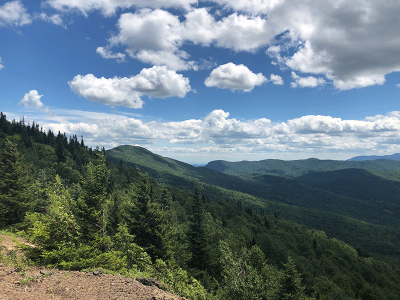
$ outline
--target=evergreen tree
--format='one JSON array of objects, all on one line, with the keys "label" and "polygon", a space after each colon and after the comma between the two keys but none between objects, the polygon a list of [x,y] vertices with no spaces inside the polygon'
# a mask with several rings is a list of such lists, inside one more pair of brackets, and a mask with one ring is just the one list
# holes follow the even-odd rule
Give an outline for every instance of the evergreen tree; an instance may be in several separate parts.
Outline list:
[{"label": "evergreen tree", "polygon": [[63,162],[63,163],[66,162],[66,159],[64,147],[61,140],[59,140],[56,145],[56,149],[55,152],[57,157],[57,161],[58,163]]},{"label": "evergreen tree", "polygon": [[28,167],[24,163],[17,150],[17,145],[6,139],[5,149],[1,150],[0,155],[0,227],[4,227],[16,224],[22,222],[26,212],[29,210],[32,198],[29,191],[29,187],[32,181],[30,176],[28,173]]},{"label": "evergreen tree", "polygon": [[294,300],[305,299],[304,292],[304,288],[301,284],[302,279],[296,269],[293,259],[289,256],[287,264],[284,263],[285,269],[280,279],[280,284],[278,292],[278,300]]},{"label": "evergreen tree", "polygon": [[6,115],[1,112],[0,113],[0,130],[4,132],[4,133],[8,133],[8,127],[9,123],[6,119]]},{"label": "evergreen tree", "polygon": [[207,264],[208,260],[208,252],[206,246],[206,238],[204,224],[204,213],[203,202],[200,193],[198,184],[196,183],[194,190],[194,196],[192,204],[192,214],[190,218],[189,229],[188,233],[189,249],[192,255],[189,265],[190,267],[195,269],[202,270],[206,269]]},{"label": "evergreen tree", "polygon": [[146,175],[143,181],[135,191],[136,198],[135,205],[130,207],[126,220],[131,231],[131,234],[135,234],[135,242],[140,246],[155,260],[159,258],[164,260],[168,260],[172,258],[172,254],[167,227],[164,216],[161,210],[159,209],[157,204],[152,202],[150,196],[150,190],[147,176]]},{"label": "evergreen tree", "polygon": [[108,196],[109,182],[109,176],[110,172],[106,165],[106,159],[103,154],[99,154],[99,163],[96,165],[90,162],[86,168],[86,174],[81,179],[82,192],[77,202],[77,214],[79,218],[84,240],[89,241],[99,236],[106,237],[106,220],[105,209]]}]

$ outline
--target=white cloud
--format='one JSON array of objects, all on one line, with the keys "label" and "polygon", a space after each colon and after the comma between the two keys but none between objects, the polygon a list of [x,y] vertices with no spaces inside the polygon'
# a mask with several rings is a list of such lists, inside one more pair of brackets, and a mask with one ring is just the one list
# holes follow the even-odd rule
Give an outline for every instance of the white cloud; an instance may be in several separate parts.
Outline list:
[{"label": "white cloud", "polygon": [[55,25],[63,27],[65,29],[67,29],[66,25],[64,25],[63,21],[60,15],[58,14],[56,14],[49,16],[45,13],[42,12],[42,13],[38,15],[38,18],[42,19],[44,21],[49,23],[53,23]]},{"label": "white cloud", "polygon": [[46,130],[50,129],[56,132],[60,131],[69,134],[83,135],[87,144],[93,146],[102,145],[108,148],[123,144],[140,145],[148,147],[159,147],[160,151],[171,153],[189,153],[193,154],[216,153],[231,153],[230,160],[237,160],[239,156],[249,159],[250,155],[262,154],[279,158],[291,158],[323,156],[332,158],[336,155],[350,157],[367,151],[386,154],[400,151],[400,112],[393,112],[384,116],[379,115],[360,120],[344,120],[328,116],[312,115],[305,116],[280,123],[274,123],[265,118],[253,120],[240,120],[230,117],[229,113],[222,110],[215,110],[201,119],[194,119],[171,122],[143,121],[138,117],[131,117],[126,115],[75,111],[57,110],[57,116],[52,117],[46,116],[40,120],[37,113],[28,118],[41,123]]},{"label": "white cloud", "polygon": [[242,90],[248,92],[252,90],[255,86],[261,85],[267,81],[267,78],[260,73],[256,74],[249,70],[246,66],[242,65],[236,65],[232,63],[228,63],[218,67],[212,71],[210,75],[205,81],[205,85],[208,87],[214,87],[233,90]]},{"label": "white cloud", "polygon": [[269,30],[265,19],[257,16],[245,16],[234,13],[218,21],[204,8],[190,10],[185,16],[185,20],[181,22],[178,17],[166,11],[158,9],[154,10],[143,9],[134,13],[126,13],[121,15],[118,21],[119,33],[109,39],[109,47],[122,45],[127,47],[127,51],[131,57],[146,63],[158,65],[165,65],[174,70],[198,69],[198,63],[189,60],[190,55],[180,48],[186,43],[192,43],[196,45],[207,46],[213,45],[223,48],[228,48],[238,51],[244,51],[253,52],[267,43],[278,33],[273,30]]},{"label": "white cloud", "polygon": [[4,68],[4,67],[1,63],[2,60],[0,56],[0,70]]},{"label": "white cloud", "polygon": [[30,93],[26,93],[23,98],[18,104],[23,106],[26,107],[31,108],[40,109],[44,107],[43,103],[41,101],[41,97],[44,95],[39,95],[37,90],[32,90],[28,92]]},{"label": "white cloud", "polygon": [[155,10],[144,9],[134,14],[130,13],[122,14],[118,21],[118,26],[120,30],[119,34],[110,39],[110,46],[121,45],[127,46],[127,51],[130,56],[138,59],[144,62],[156,65],[165,65],[174,70],[184,70],[192,68],[194,62],[187,62],[189,55],[184,51],[178,50],[183,41],[180,35],[181,25],[178,17],[168,12],[159,9]]},{"label": "white cloud", "polygon": [[31,16],[26,12],[26,8],[23,5],[20,0],[16,0],[14,1],[5,3],[4,5],[0,6],[0,26],[21,26],[29,24],[32,22]]},{"label": "white cloud", "polygon": [[214,45],[223,48],[229,48],[238,51],[245,51],[252,52],[265,45],[271,41],[278,32],[268,27],[267,20],[258,16],[250,16],[234,13],[227,16],[218,21],[204,8],[195,9],[185,15],[186,19],[183,23],[183,27],[181,33],[183,38],[188,41],[205,46]]},{"label": "white cloud", "polygon": [[396,84],[396,87],[399,88],[400,88],[400,84]]},{"label": "white cloud", "polygon": [[116,77],[107,79],[103,77],[98,78],[91,74],[83,76],[79,75],[75,76],[73,80],[69,82],[71,89],[76,93],[88,99],[108,105],[113,106],[124,106],[137,109],[142,107],[144,103],[141,97],[146,95],[150,97],[163,98],[177,96],[183,98],[191,89],[188,79],[179,74],[164,67],[155,66],[148,69],[144,69],[137,75],[129,78],[125,77],[121,78]]},{"label": "white cloud", "polygon": [[292,72],[291,75],[294,81],[290,83],[292,88],[302,87],[300,88],[307,87],[316,87],[322,85],[323,85],[326,83],[324,79],[322,78],[316,78],[312,76],[305,77],[301,77],[299,76],[294,72]]},{"label": "white cloud", "polygon": [[268,24],[286,29],[285,39],[281,40],[279,44],[291,43],[293,55],[288,55],[284,46],[277,57],[282,58],[284,63],[290,68],[304,73],[323,74],[332,81],[337,89],[348,89],[357,88],[384,83],[386,74],[400,71],[400,54],[396,49],[400,48],[400,33],[397,29],[399,23],[397,17],[400,12],[400,2],[385,0],[381,1],[371,0],[340,1],[332,0],[323,1],[313,0],[306,4],[298,1],[286,0],[268,11]]},{"label": "white cloud", "polygon": [[285,1],[286,0],[271,0],[267,1],[263,0],[239,0],[235,1],[227,0],[216,0],[212,1],[215,2],[225,6],[229,8],[232,8],[238,11],[251,12],[249,13],[256,14],[266,14],[278,6],[282,5]]},{"label": "white cloud", "polygon": [[96,50],[97,53],[101,56],[106,59],[115,59],[118,61],[116,62],[121,62],[125,61],[125,57],[126,55],[122,53],[114,53],[108,49],[103,47],[98,47]]},{"label": "white cloud", "polygon": [[109,16],[114,15],[117,9],[138,8],[148,7],[149,8],[174,8],[172,7],[180,8],[189,9],[192,4],[196,4],[198,2],[195,0],[73,0],[75,1],[67,0],[48,0],[44,3],[46,3],[55,9],[61,11],[74,9],[79,11],[86,16],[90,11],[100,10],[104,16]]},{"label": "white cloud", "polygon": [[284,82],[281,76],[273,74],[271,74],[270,77],[270,82],[271,80],[273,84],[278,85],[283,85],[284,83]]}]

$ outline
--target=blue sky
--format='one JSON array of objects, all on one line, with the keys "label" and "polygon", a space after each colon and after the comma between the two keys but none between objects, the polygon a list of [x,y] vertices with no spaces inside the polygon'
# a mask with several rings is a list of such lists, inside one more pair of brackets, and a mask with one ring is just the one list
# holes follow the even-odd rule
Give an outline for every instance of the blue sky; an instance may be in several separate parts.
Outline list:
[{"label": "blue sky", "polygon": [[359,155],[380,155],[400,152],[400,108],[398,104],[400,91],[400,1],[350,0],[305,1],[291,0],[220,0],[210,1],[176,0],[62,0],[21,1],[0,1],[0,97],[1,109],[9,119],[25,117],[29,122],[38,122],[44,129],[82,135],[88,145],[109,148],[124,144],[139,145],[161,155],[192,163],[204,163],[218,159],[233,161],[274,158],[285,159],[321,158],[344,159]]}]

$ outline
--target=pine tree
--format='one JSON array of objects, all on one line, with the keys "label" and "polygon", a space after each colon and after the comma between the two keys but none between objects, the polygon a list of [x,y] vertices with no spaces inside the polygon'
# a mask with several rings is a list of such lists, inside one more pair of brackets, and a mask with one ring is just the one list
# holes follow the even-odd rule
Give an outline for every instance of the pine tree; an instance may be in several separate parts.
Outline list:
[{"label": "pine tree", "polygon": [[64,147],[61,140],[60,139],[57,143],[55,151],[55,153],[57,157],[57,161],[58,163],[62,162],[66,162],[66,159]]},{"label": "pine tree", "polygon": [[28,167],[24,163],[17,150],[16,144],[7,139],[5,147],[0,153],[0,227],[4,227],[16,224],[22,222],[24,217],[30,206],[32,198],[29,191],[29,187],[32,181],[30,176],[28,173]]},{"label": "pine tree", "polygon": [[128,209],[128,214],[124,217],[131,231],[131,234],[135,235],[135,242],[140,246],[151,256],[153,260],[160,258],[166,261],[172,259],[172,251],[170,244],[167,225],[164,215],[156,203],[152,202],[150,196],[150,190],[147,176],[145,176],[142,183],[136,189],[134,192],[136,196],[135,202],[135,206]]},{"label": "pine tree", "polygon": [[110,172],[106,165],[106,159],[103,154],[99,154],[99,163],[96,165],[90,162],[86,168],[86,174],[81,179],[82,192],[77,202],[77,214],[79,218],[79,222],[82,229],[83,234],[82,238],[87,241],[94,239],[99,236],[106,237],[106,220],[105,209],[108,196],[109,182],[109,178]]},{"label": "pine tree", "polygon": [[301,284],[302,279],[296,269],[293,259],[289,256],[287,264],[284,264],[285,268],[284,272],[280,279],[280,286],[278,292],[278,300],[297,300],[305,298],[304,293],[304,288]]},{"label": "pine tree", "polygon": [[195,269],[202,270],[206,269],[207,264],[208,260],[208,252],[206,246],[206,238],[204,226],[204,213],[203,202],[200,193],[198,184],[196,183],[194,190],[194,196],[192,206],[192,214],[190,218],[188,237],[189,245],[189,249],[192,255],[189,265],[190,267]]}]

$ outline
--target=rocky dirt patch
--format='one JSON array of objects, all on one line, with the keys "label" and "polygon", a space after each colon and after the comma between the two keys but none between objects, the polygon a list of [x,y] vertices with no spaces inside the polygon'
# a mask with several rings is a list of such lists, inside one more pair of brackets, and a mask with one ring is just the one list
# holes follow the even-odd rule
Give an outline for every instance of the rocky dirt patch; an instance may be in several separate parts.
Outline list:
[{"label": "rocky dirt patch", "polygon": [[[117,275],[104,274],[101,270],[86,273],[74,271],[63,271],[55,269],[48,269],[40,267],[29,268],[23,276],[13,268],[0,263],[0,300],[28,300],[41,299],[39,300],[68,299],[102,300],[111,299],[120,300],[124,299],[145,300],[186,300],[183,298],[160,289],[164,287],[160,282],[153,279],[139,278],[135,280],[131,278],[127,278]],[[2,236],[3,240],[2,245],[10,249],[14,246],[10,237]]]}]

